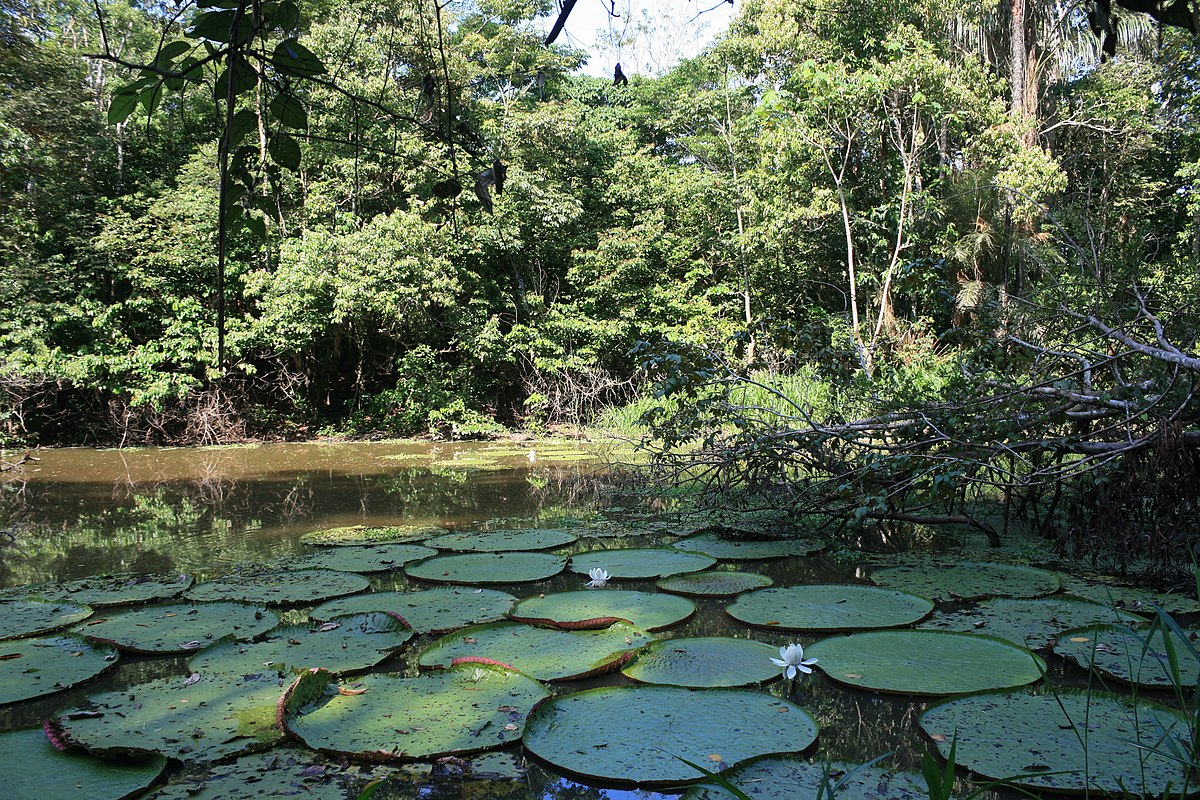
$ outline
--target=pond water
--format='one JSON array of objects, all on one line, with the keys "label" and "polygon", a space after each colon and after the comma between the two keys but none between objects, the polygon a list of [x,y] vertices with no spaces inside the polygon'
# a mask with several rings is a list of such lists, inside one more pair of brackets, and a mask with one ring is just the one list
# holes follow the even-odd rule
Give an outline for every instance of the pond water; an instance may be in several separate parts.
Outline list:
[{"label": "pond water", "polygon": [[[603,452],[541,442],[440,444],[386,443],[285,444],[209,449],[51,450],[0,476],[0,526],[8,529],[0,555],[0,588],[70,579],[107,572],[190,573],[199,581],[225,574],[239,565],[258,564],[315,552],[299,538],[311,531],[350,525],[438,525],[452,530],[497,529],[526,526],[585,527],[603,535],[582,538],[561,553],[666,544],[679,536],[624,524],[621,510],[595,508],[595,488],[606,467]],[[918,772],[927,744],[916,719],[930,702],[854,689],[828,681],[819,670],[793,687],[776,680],[761,690],[790,699],[811,713],[821,727],[814,758],[856,762],[894,752],[888,763]],[[386,783],[375,798],[489,798],[580,800],[646,799],[673,796],[650,791],[589,786],[564,778],[542,763],[523,758],[519,749],[510,751],[525,775],[516,781],[468,781],[439,774],[450,768],[428,765],[404,770],[406,778]],[[35,726],[57,711],[80,705],[88,695],[124,688],[159,677],[188,677],[183,658],[125,655],[117,668],[80,687],[37,700],[0,707],[0,732]],[[736,568],[766,574],[779,586],[838,582],[863,583],[870,568],[820,555],[740,563]],[[718,636],[754,639],[776,647],[795,641],[807,645],[823,637],[748,628],[724,612],[731,600],[695,599],[697,615],[659,636]],[[490,586],[521,598],[583,588],[586,578],[566,571],[547,580]],[[416,655],[437,637],[421,635],[373,671],[417,675]],[[409,591],[431,587],[398,571],[369,575],[373,590]],[[630,684],[620,673],[549,685],[558,695],[592,687]],[[1079,684],[1083,673],[1050,658],[1050,675],[1062,684]],[[654,591],[653,579],[621,581],[620,588]],[[307,607],[285,611],[284,621],[305,621]]]}]

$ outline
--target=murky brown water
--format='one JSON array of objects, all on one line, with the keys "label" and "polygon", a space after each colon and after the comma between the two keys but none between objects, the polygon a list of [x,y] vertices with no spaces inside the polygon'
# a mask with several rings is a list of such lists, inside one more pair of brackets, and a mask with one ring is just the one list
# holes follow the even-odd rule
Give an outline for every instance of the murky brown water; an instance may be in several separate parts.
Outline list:
[{"label": "murky brown water", "polygon": [[[35,453],[37,459],[0,476],[0,573],[0,588],[107,572],[191,572],[201,579],[225,572],[234,564],[260,562],[312,550],[298,541],[308,531],[353,524],[505,527],[538,517],[589,516],[591,496],[578,476],[604,474],[604,458],[572,448],[535,443],[412,444],[392,443],[284,444],[211,449],[57,450]],[[834,686],[817,673],[800,684],[792,698],[815,716],[821,726],[818,757],[860,762],[894,750],[899,765],[917,770],[926,747],[915,722],[926,703]],[[594,788],[574,783],[534,764],[519,784],[475,784],[429,778],[390,786],[376,798],[511,798],[515,800],[628,800],[667,797],[654,792]],[[82,687],[34,702],[0,708],[0,731],[33,726],[56,711],[78,705],[87,695],[126,687],[157,677],[187,674],[182,659],[123,656],[118,669]],[[737,636],[779,645],[798,640],[807,646],[818,637],[747,630],[724,614],[725,601],[699,600],[699,613],[670,636]],[[753,563],[746,567],[772,576],[778,585],[861,580],[854,569],[819,557]],[[580,588],[579,575],[565,574],[536,583],[494,587],[518,596]],[[667,537],[644,535],[581,541],[567,550],[653,545]],[[415,654],[434,639],[422,636],[379,669],[416,674]],[[425,588],[401,575],[371,576],[373,589],[385,590]],[[620,674],[554,686],[557,692],[625,682]],[[653,581],[622,583],[622,588],[653,589]],[[777,682],[766,690],[782,695],[787,687]]]}]

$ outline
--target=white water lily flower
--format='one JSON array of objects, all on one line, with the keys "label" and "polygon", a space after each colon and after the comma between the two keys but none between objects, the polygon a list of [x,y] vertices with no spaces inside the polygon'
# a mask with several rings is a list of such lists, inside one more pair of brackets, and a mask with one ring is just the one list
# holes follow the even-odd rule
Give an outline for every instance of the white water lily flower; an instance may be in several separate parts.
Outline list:
[{"label": "white water lily flower", "polygon": [[792,679],[799,673],[812,674],[811,665],[816,664],[818,659],[813,658],[805,660],[802,646],[797,643],[780,648],[780,658],[770,658],[773,663],[782,668],[783,678]]},{"label": "white water lily flower", "polygon": [[598,567],[589,570],[588,574],[591,579],[587,585],[590,588],[604,588],[610,576],[608,572]]}]

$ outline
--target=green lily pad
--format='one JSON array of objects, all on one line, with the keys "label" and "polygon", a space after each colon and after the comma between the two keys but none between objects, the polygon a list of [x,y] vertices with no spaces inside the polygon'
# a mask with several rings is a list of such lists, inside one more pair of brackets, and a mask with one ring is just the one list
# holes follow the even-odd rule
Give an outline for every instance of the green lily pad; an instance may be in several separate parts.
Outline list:
[{"label": "green lily pad", "polygon": [[933,609],[933,603],[925,598],[894,590],[862,585],[804,585],[798,586],[762,589],[745,594],[727,608],[727,612],[736,619],[750,625],[790,630],[811,631],[857,630],[906,626],[923,618]]},{"label": "green lily pad", "polygon": [[[826,764],[787,758],[765,758],[729,771],[722,776],[753,800],[794,800],[817,797],[823,784],[828,787],[824,796],[841,800],[926,800],[929,796],[927,782],[920,776],[912,773],[891,771],[877,765],[867,766],[837,762]],[[691,789],[682,796],[681,800],[730,800],[735,796],[718,786],[704,786]]]},{"label": "green lily pad", "polygon": [[1155,605],[1171,614],[1191,614],[1200,613],[1200,602],[1185,593],[1175,593],[1157,592],[1147,589],[1122,585],[1114,581],[1092,580],[1065,576],[1063,583],[1063,589],[1066,593],[1133,613],[1153,616]]},{"label": "green lily pad", "polygon": [[666,548],[635,548],[631,549],[602,550],[576,554],[571,557],[570,571],[586,576],[592,568],[604,569],[612,580],[658,578],[670,575],[701,571],[714,565],[717,560],[707,555]]},{"label": "green lily pad", "polygon": [[408,563],[436,555],[437,551],[432,548],[413,544],[387,544],[325,548],[320,552],[291,559],[286,566],[291,570],[308,570],[313,569],[360,573],[382,572],[400,569]]},{"label": "green lily pad", "polygon": [[817,658],[820,669],[837,682],[888,693],[940,696],[1020,686],[1039,680],[1046,671],[1042,659],[1023,648],[993,637],[937,631],[905,630],[884,630],[825,639],[806,648],[806,656]]},{"label": "green lily pad", "polygon": [[318,751],[369,760],[413,760],[472,753],[498,748],[520,737],[532,707],[549,695],[545,688],[524,674],[497,664],[461,663],[441,672],[410,678],[385,674],[370,674],[340,687],[331,683],[329,673],[319,670],[302,674],[288,690],[280,705],[280,722],[291,735]]},{"label": "green lily pad", "polygon": [[271,747],[282,738],[275,725],[276,708],[282,691],[277,675],[249,675],[238,681],[222,675],[165,678],[143,683],[118,691],[89,696],[82,707],[59,714],[51,723],[71,743],[76,743],[93,752],[106,755],[153,751],[185,761],[211,761]]},{"label": "green lily pad", "polygon": [[714,532],[706,532],[682,539],[672,544],[672,547],[688,551],[699,552],[721,560],[763,560],[808,555],[822,548],[822,544],[802,539],[778,539],[760,540],[725,538]]},{"label": "green lily pad", "polygon": [[75,630],[91,641],[112,644],[122,650],[138,653],[182,653],[198,650],[225,636],[248,640],[276,626],[280,620],[273,613],[253,606],[234,603],[212,603],[208,604],[167,604],[116,613],[104,618],[93,620]]},{"label": "green lily pad", "polygon": [[1074,792],[1095,791],[1137,796],[1161,796],[1190,784],[1182,766],[1163,755],[1169,744],[1162,741],[1165,735],[1188,752],[1185,721],[1176,713],[1145,702],[1133,707],[1127,698],[1096,691],[1057,690],[1054,694],[1032,695],[1022,692],[986,693],[953,699],[928,709],[920,718],[921,728],[932,737],[944,757],[955,740],[957,763],[977,774],[1022,787]]},{"label": "green lily pad", "polygon": [[45,637],[29,638],[0,643],[0,705],[37,697],[65,690],[90,679],[116,665],[118,658],[116,650],[108,646],[89,643],[81,637],[69,634],[62,634]]},{"label": "green lily pad", "polygon": [[323,530],[307,533],[300,537],[301,543],[324,546],[353,546],[418,541],[449,532],[444,528],[433,526],[373,526],[357,525]]},{"label": "green lily pad", "polygon": [[305,669],[319,667],[335,674],[363,671],[371,668],[402,647],[414,634],[403,620],[384,611],[336,618],[326,624],[286,625],[269,631],[259,642],[245,643],[226,639],[214,644],[193,656],[187,663],[191,671],[203,676],[221,674],[238,676],[255,673],[283,674],[290,678],[292,673]]},{"label": "green lily pad", "polygon": [[560,573],[566,565],[566,558],[545,553],[513,552],[498,553],[473,553],[434,557],[406,566],[406,573],[411,577],[422,580],[457,584],[506,583],[532,582],[545,579]]},{"label": "green lily pad", "polygon": [[778,655],[777,648],[752,640],[717,637],[661,639],[647,645],[636,653],[631,661],[621,670],[624,675],[640,683],[661,684],[701,688],[750,686],[779,677],[781,671],[770,659]]},{"label": "green lily pad", "polygon": [[271,605],[293,605],[323,601],[335,597],[358,593],[370,587],[370,581],[360,574],[321,569],[302,569],[227,576],[221,579],[197,584],[185,595],[191,600],[200,602],[233,601]]},{"label": "green lily pad", "polygon": [[774,582],[770,577],[756,573],[716,570],[706,571],[668,577],[657,581],[656,586],[661,590],[678,594],[694,596],[729,597],[748,591],[771,586]]},{"label": "green lily pad", "polygon": [[20,800],[51,797],[55,800],[91,800],[128,798],[140,792],[157,780],[167,765],[167,759],[159,754],[118,761],[104,760],[79,750],[61,751],[51,744],[42,728],[7,732],[0,734],[0,782],[5,797]]},{"label": "green lily pad", "polygon": [[1058,574],[1045,570],[1026,566],[979,562],[958,562],[949,564],[931,563],[918,566],[913,565],[899,566],[876,571],[871,576],[872,581],[879,585],[906,591],[936,600],[971,600],[996,596],[1030,598],[1053,594],[1061,587]]},{"label": "green lily pad", "polygon": [[19,599],[0,602],[0,640],[31,636],[51,632],[74,624],[91,616],[94,612],[90,607],[62,601],[48,601],[29,599]]},{"label": "green lily pad", "polygon": [[519,670],[538,680],[572,680],[616,669],[630,656],[630,651],[651,641],[653,637],[633,625],[618,621],[607,628],[596,630],[568,631],[543,628],[512,622],[502,622],[466,628],[444,636],[421,653],[418,664],[426,668],[448,667],[456,658],[479,657],[495,660]]},{"label": "green lily pad", "polygon": [[697,607],[689,600],[655,593],[626,590],[585,590],[550,594],[523,599],[515,605],[509,615],[512,620],[569,629],[606,627],[616,619],[624,620],[648,631],[662,630],[685,621],[695,613]]},{"label": "green lily pad", "polygon": [[703,765],[712,772],[721,772],[745,760],[759,756],[804,751],[817,737],[817,724],[810,715],[797,706],[762,692],[731,689],[692,690],[671,686],[625,686],[593,689],[544,701],[530,716],[523,740],[527,750],[561,770],[590,779],[614,783],[666,788],[696,782],[704,777],[680,759]]},{"label": "green lily pad", "polygon": [[166,575],[106,574],[92,576],[54,585],[52,599],[67,601],[95,607],[129,605],[176,598],[193,585],[193,579],[187,574]]},{"label": "green lily pad", "polygon": [[[1055,652],[1069,659],[1084,669],[1093,669],[1106,676],[1127,683],[1141,686],[1170,688],[1175,685],[1162,631],[1155,631],[1151,637],[1146,630],[1136,631],[1124,626],[1096,625],[1062,632],[1058,637],[1054,646]],[[1179,686],[1194,687],[1200,680],[1200,660],[1191,652],[1198,647],[1193,640],[1187,641],[1172,632],[1170,638],[1175,650],[1179,674]],[[1196,632],[1191,630],[1190,635],[1195,638]]]},{"label": "green lily pad", "polygon": [[269,752],[244,756],[231,763],[206,765],[202,771],[189,774],[149,796],[146,800],[268,800],[272,798],[303,798],[307,800],[344,800],[348,797],[355,797],[367,780],[356,770],[344,770],[338,766],[326,763],[322,757],[312,753],[286,749],[275,749]]},{"label": "green lily pad", "polygon": [[574,534],[558,529],[520,529],[522,530],[472,531],[452,533],[426,540],[426,546],[447,550],[485,552],[522,551],[550,549],[561,547],[574,543],[578,537]]},{"label": "green lily pad", "polygon": [[976,632],[993,636],[1036,650],[1049,646],[1062,631],[1095,623],[1131,622],[1144,621],[1139,617],[1114,610],[1106,606],[1071,597],[1056,596],[1048,598],[1021,599],[999,598],[982,602],[975,608],[946,613],[938,612],[920,625],[922,629],[946,630],[961,632]]},{"label": "green lily pad", "polygon": [[471,625],[501,620],[512,607],[516,598],[507,593],[489,589],[476,589],[452,587],[440,587],[411,593],[397,592],[373,592],[333,600],[318,607],[309,613],[312,620],[327,621],[337,616],[375,611],[382,611],[399,614],[418,633],[444,633]]}]

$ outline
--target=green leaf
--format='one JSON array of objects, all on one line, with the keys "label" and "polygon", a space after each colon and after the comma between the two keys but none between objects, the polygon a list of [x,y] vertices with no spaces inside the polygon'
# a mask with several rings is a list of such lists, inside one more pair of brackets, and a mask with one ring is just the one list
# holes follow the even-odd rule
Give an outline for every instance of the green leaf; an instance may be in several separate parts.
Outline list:
[{"label": "green leaf", "polygon": [[307,114],[302,103],[295,96],[287,94],[278,94],[269,105],[269,111],[273,117],[286,127],[303,129],[308,126]]},{"label": "green leaf", "polygon": [[163,93],[163,85],[160,83],[152,87],[142,91],[139,98],[148,115],[152,115],[159,105],[161,101]]},{"label": "green leaf", "polygon": [[110,102],[108,113],[108,120],[110,124],[120,124],[126,121],[138,104],[139,96],[136,92],[127,92],[121,89],[118,93],[114,94]]},{"label": "green leaf", "polygon": [[249,133],[257,128],[258,118],[256,113],[248,109],[242,109],[235,113],[230,123],[230,127],[228,132],[229,146],[233,147],[239,144]]},{"label": "green leaf", "polygon": [[286,74],[302,77],[310,77],[326,73],[326,68],[317,56],[292,37],[281,42],[276,46],[272,60],[277,69]]},{"label": "green leaf", "polygon": [[[253,18],[247,14],[240,14],[235,10],[223,10],[206,12],[197,17],[188,35],[192,38],[200,38],[216,42],[227,43],[245,41],[249,39],[253,29]],[[232,30],[236,16],[238,18],[236,31]]]},{"label": "green leaf", "polygon": [[274,162],[285,168],[292,170],[297,170],[301,162],[301,150],[298,141],[294,138],[284,133],[277,133],[268,145],[268,150]]},{"label": "green leaf", "polygon": [[264,13],[267,19],[280,30],[286,32],[296,29],[300,22],[300,10],[291,0],[283,0],[283,2],[264,4]]},{"label": "green leaf", "polygon": [[156,66],[162,67],[167,65],[183,54],[188,52],[194,47],[193,43],[182,40],[178,40],[164,45],[159,51],[154,62]]}]

